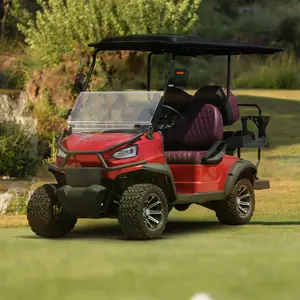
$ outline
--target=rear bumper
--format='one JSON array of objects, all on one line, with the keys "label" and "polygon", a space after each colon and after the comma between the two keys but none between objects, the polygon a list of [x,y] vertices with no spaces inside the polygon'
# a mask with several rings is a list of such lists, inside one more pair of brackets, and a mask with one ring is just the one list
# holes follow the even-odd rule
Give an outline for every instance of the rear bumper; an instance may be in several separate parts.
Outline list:
[{"label": "rear bumper", "polygon": [[270,189],[270,182],[269,180],[257,179],[256,179],[253,184],[254,189],[257,190],[261,190]]},{"label": "rear bumper", "polygon": [[57,194],[60,203],[65,211],[70,214],[77,217],[97,217],[101,212],[104,205],[107,195],[107,190],[104,186],[100,185],[93,185],[86,187],[73,187],[69,185],[64,185],[58,189]]}]

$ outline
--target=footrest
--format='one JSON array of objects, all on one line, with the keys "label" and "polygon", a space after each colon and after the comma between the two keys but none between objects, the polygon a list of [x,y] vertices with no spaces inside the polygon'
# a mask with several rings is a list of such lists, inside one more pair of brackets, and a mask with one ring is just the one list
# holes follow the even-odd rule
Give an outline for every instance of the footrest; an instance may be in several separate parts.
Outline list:
[{"label": "footrest", "polygon": [[254,189],[257,190],[261,190],[270,189],[270,184],[269,180],[257,179],[256,179],[253,184]]}]

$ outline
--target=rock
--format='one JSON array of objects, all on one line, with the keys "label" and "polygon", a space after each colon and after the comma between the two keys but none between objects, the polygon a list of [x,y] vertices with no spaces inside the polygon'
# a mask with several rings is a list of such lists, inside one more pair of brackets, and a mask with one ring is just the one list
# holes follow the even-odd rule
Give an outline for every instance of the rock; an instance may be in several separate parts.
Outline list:
[{"label": "rock", "polygon": [[0,120],[15,121],[27,126],[32,134],[37,134],[37,121],[30,114],[28,110],[28,99],[25,92],[18,92],[4,93],[2,95],[0,90]]},{"label": "rock", "polygon": [[28,201],[31,194],[31,182],[23,181],[11,181],[6,184],[6,191],[2,193],[0,192],[0,215],[6,215],[4,214],[13,215],[25,214]]},{"label": "rock", "polygon": [[42,181],[37,180],[33,179],[32,181],[22,181],[18,180],[12,181],[0,181],[0,215],[22,215],[26,214],[27,205],[30,197],[34,191],[40,186],[46,183],[52,183],[52,180]]},{"label": "rock", "polygon": [[27,132],[33,136],[31,140],[32,146],[32,150],[35,155],[38,155],[38,148],[37,125],[37,121],[30,113],[28,106],[28,99],[25,92],[16,91],[12,91],[8,90],[6,91],[0,90],[0,121],[13,121],[17,123],[21,123],[25,127]]},{"label": "rock", "polygon": [[0,176],[0,180],[10,180],[12,179],[8,176]]},{"label": "rock", "polygon": [[4,215],[6,212],[11,200],[12,200],[13,196],[13,195],[7,192],[6,193],[0,194],[0,215]]}]

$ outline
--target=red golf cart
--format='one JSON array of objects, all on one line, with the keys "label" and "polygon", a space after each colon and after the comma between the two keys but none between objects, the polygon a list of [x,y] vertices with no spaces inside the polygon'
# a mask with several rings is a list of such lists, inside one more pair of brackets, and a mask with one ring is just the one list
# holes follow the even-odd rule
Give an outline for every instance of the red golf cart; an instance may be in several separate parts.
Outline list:
[{"label": "red golf cart", "polygon": [[[40,186],[29,199],[27,215],[30,227],[39,236],[49,238],[65,236],[72,230],[78,218],[117,218],[125,236],[132,239],[148,239],[160,237],[165,228],[169,213],[173,207],[180,211],[188,209],[191,204],[198,204],[215,211],[218,219],[222,224],[239,225],[249,222],[253,214],[255,206],[255,189],[269,189],[269,181],[259,179],[257,170],[260,159],[261,149],[268,146],[266,133],[269,117],[263,115],[258,105],[248,104],[258,109],[258,115],[240,116],[238,103],[230,88],[230,75],[231,57],[235,55],[258,54],[273,54],[283,50],[278,48],[245,44],[239,42],[183,35],[131,35],[126,36],[107,38],[90,46],[94,48],[93,61],[86,80],[82,82],[82,75],[77,76],[76,86],[82,90],[77,101],[68,118],[69,129],[59,138],[57,160],[55,165],[48,163],[49,169],[55,176],[57,184]],[[147,91],[86,92],[96,63],[97,53],[108,50],[149,51]],[[180,56],[198,57],[202,55],[223,55],[228,57],[227,87],[211,86],[202,87],[193,96],[184,90],[188,77],[188,69],[175,69],[176,58]],[[163,91],[151,91],[151,56],[170,53],[171,59]],[[258,152],[258,161],[257,165],[240,157],[241,148],[256,148]],[[240,119],[242,124],[241,131],[225,130],[224,127],[234,124]],[[249,121],[253,121],[257,127],[257,134],[247,129]]]}]

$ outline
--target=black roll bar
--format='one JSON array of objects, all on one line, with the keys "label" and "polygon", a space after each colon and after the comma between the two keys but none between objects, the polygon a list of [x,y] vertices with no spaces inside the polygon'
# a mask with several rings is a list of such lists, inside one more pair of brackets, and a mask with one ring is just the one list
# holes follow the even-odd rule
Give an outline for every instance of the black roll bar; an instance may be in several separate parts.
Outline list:
[{"label": "black roll bar", "polygon": [[230,97],[231,81],[231,55],[228,55],[227,64],[227,101],[229,101]]},{"label": "black roll bar", "polygon": [[100,53],[100,50],[96,50],[93,52],[92,61],[92,62],[89,72],[88,72],[86,80],[83,85],[83,90],[81,91],[85,92],[87,89],[89,82],[94,70],[96,63],[97,55],[99,51]]}]

